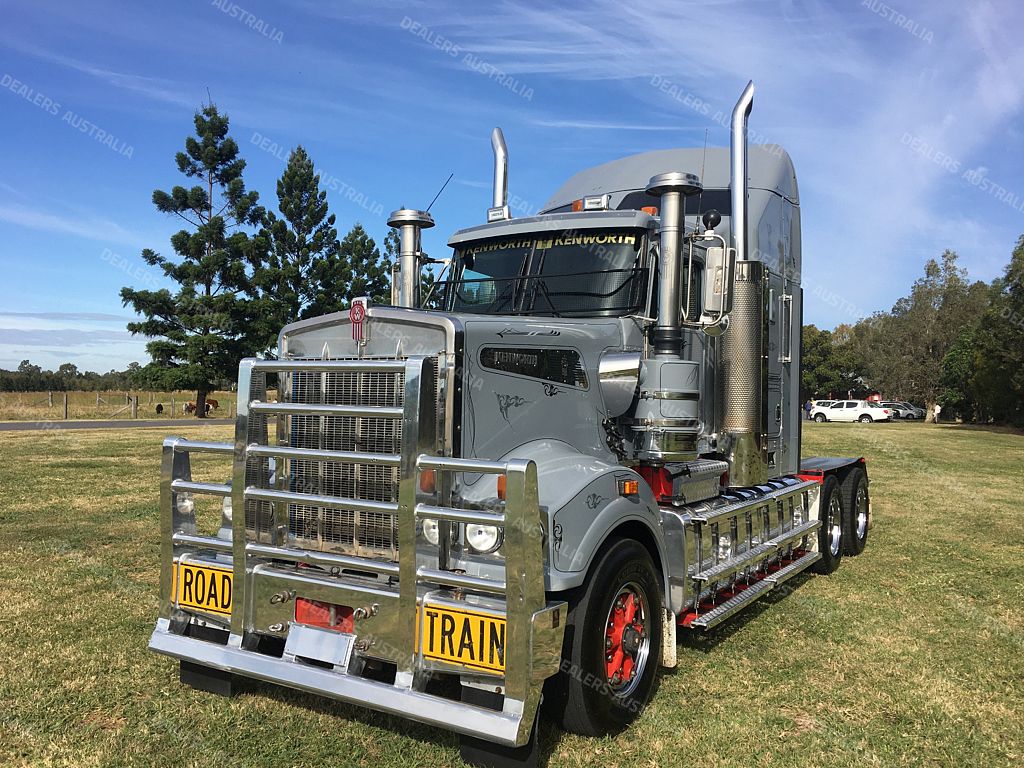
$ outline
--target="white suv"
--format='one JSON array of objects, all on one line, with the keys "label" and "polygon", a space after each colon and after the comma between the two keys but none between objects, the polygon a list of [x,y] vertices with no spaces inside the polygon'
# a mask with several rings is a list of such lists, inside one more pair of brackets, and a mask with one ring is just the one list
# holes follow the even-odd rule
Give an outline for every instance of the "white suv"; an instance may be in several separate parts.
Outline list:
[{"label": "white suv", "polygon": [[892,410],[864,400],[839,400],[826,407],[814,408],[811,413],[811,418],[817,422],[835,421],[840,422],[852,422],[856,421],[867,423],[878,421],[890,421],[892,417]]}]

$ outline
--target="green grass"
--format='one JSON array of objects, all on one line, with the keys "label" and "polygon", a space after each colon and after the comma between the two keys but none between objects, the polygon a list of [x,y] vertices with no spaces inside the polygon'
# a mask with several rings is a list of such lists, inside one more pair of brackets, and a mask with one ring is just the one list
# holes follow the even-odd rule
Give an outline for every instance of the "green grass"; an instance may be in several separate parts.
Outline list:
[{"label": "green grass", "polygon": [[[681,638],[678,669],[663,675],[653,701],[634,726],[618,738],[585,739],[542,727],[543,748],[551,766],[631,766],[1011,766],[1024,761],[1024,516],[1018,499],[1024,482],[1024,435],[949,426],[824,424],[805,428],[804,455],[866,455],[870,464],[875,523],[866,552],[829,577],[808,577],[708,636]],[[460,766],[454,735],[269,685],[246,683],[243,694],[229,701],[179,685],[176,664],[145,649],[157,610],[158,551],[157,494],[160,430],[0,433],[0,753],[0,765],[232,765]],[[228,439],[230,428],[183,426],[177,432],[202,439]],[[208,457],[196,475],[220,481],[226,472],[222,459]]]}]

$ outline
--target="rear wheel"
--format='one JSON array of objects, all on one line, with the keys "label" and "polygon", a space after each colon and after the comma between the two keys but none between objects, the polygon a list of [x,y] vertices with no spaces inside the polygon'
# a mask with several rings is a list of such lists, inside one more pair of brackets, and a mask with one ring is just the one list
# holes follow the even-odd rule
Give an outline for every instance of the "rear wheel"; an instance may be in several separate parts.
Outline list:
[{"label": "rear wheel", "polygon": [[597,558],[580,593],[570,600],[564,652],[568,662],[550,683],[547,701],[550,712],[567,731],[589,736],[599,736],[619,730],[635,719],[649,698],[655,682],[662,644],[662,608],[661,580],[645,547],[633,539],[614,540]]},{"label": "rear wheel", "polygon": [[842,501],[839,484],[835,476],[827,475],[822,483],[820,499],[820,517],[822,524],[818,531],[818,550],[822,556],[813,567],[816,573],[830,574],[838,568],[843,555]]},{"label": "rear wheel", "polygon": [[867,474],[861,467],[854,467],[848,473],[841,483],[842,509],[842,540],[845,554],[854,556],[860,554],[865,549],[870,523],[870,510]]},{"label": "rear wheel", "polygon": [[871,416],[866,414],[860,416],[858,420],[862,423],[871,423],[873,420]]},{"label": "rear wheel", "polygon": [[818,423],[824,423],[827,419],[825,415],[821,413],[817,413],[814,418],[814,421]]}]

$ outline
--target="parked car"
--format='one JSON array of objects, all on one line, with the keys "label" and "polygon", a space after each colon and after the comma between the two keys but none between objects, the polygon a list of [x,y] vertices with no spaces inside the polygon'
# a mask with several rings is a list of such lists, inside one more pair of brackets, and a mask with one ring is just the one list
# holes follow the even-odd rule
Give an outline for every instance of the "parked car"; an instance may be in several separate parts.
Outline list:
[{"label": "parked car", "polygon": [[857,421],[867,423],[878,421],[890,421],[892,417],[892,410],[879,404],[861,400],[847,400],[843,401],[836,401],[825,407],[812,408],[811,418],[817,422],[835,421],[840,422],[852,422]]},{"label": "parked car", "polygon": [[913,415],[911,418],[918,420],[923,420],[925,417],[925,409],[912,404],[908,402],[902,401],[900,404],[912,411]]},{"label": "parked car", "polygon": [[833,404],[836,400],[813,400],[812,403],[812,412],[814,408],[822,408],[827,407]]},{"label": "parked car", "polygon": [[912,420],[916,418],[916,413],[914,408],[908,404],[902,402],[892,401],[885,401],[880,404],[885,408],[890,408],[894,419],[908,419]]}]

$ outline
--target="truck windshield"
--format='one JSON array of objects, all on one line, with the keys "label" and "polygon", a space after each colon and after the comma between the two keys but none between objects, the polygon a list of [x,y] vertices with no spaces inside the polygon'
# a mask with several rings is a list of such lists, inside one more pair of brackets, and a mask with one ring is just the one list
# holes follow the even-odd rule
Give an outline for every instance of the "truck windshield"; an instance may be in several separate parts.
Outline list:
[{"label": "truck windshield", "polygon": [[639,312],[643,306],[648,273],[642,261],[644,234],[641,230],[553,232],[548,235],[469,244],[457,251],[455,276],[447,286],[447,306],[452,311],[476,313],[551,316],[619,316]]}]

